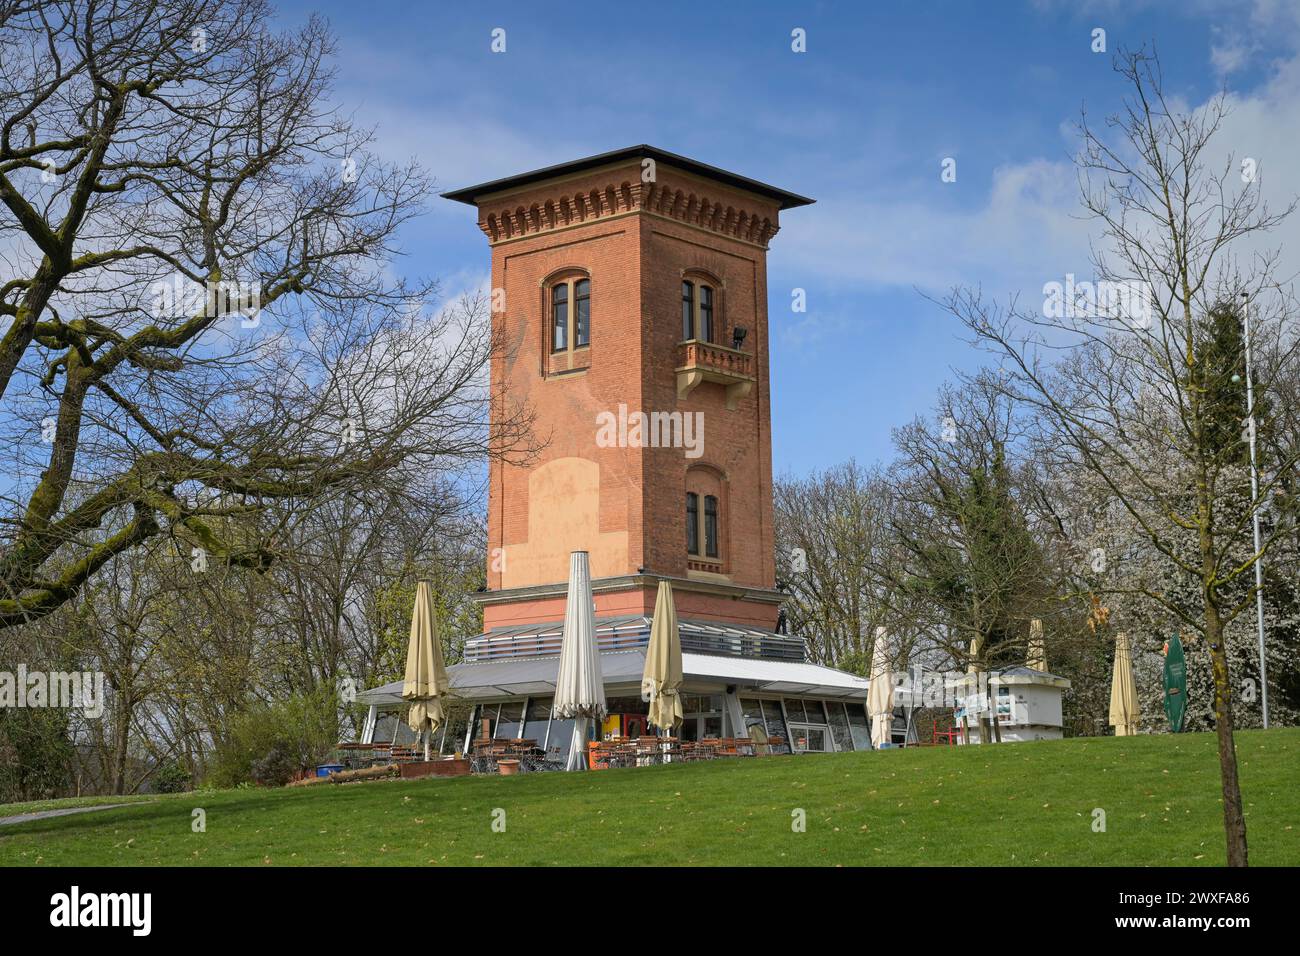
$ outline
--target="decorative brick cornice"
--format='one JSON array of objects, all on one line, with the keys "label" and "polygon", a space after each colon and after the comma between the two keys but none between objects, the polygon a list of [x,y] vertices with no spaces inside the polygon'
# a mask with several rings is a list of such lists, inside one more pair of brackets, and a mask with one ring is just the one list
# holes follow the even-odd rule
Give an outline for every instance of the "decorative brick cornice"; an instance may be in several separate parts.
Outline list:
[{"label": "decorative brick cornice", "polygon": [[484,199],[480,206],[479,226],[492,244],[571,227],[615,216],[641,212],[660,216],[766,248],[780,227],[767,213],[707,197],[669,184],[637,182],[608,182],[605,187],[563,194],[556,198],[530,204],[512,203],[510,196],[498,200]]}]

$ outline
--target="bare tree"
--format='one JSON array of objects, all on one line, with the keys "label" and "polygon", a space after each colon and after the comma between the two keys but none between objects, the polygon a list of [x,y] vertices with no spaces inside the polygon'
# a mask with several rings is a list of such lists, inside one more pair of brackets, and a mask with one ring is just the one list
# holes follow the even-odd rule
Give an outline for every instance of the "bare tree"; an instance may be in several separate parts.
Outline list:
[{"label": "bare tree", "polygon": [[783,609],[788,630],[805,638],[813,660],[868,674],[875,627],[885,624],[886,605],[875,592],[878,580],[871,570],[883,560],[880,551],[888,545],[889,489],[883,477],[851,462],[801,479],[786,477],[774,483],[778,586],[792,596]]},{"label": "bare tree", "polygon": [[[1098,130],[1084,117],[1080,125],[1083,148],[1078,159],[1083,207],[1103,230],[1093,255],[1096,285],[1049,289],[1041,313],[988,303],[977,290],[958,289],[944,303],[1006,367],[1003,390],[1032,413],[1042,447],[1055,450],[1061,472],[1077,469],[1091,473],[1157,552],[1195,582],[1200,599],[1196,613],[1151,586],[1136,585],[1174,619],[1199,634],[1212,665],[1228,864],[1247,865],[1247,845],[1233,734],[1233,691],[1223,628],[1255,601],[1250,571],[1281,531],[1270,532],[1258,550],[1249,545],[1251,508],[1234,507],[1245,477],[1238,431],[1255,425],[1236,418],[1235,363],[1222,356],[1210,319],[1248,296],[1257,326],[1282,323],[1290,303],[1272,276],[1273,256],[1257,251],[1247,269],[1237,252],[1252,235],[1268,231],[1295,207],[1271,213],[1260,199],[1258,180],[1240,176],[1232,157],[1211,145],[1226,110],[1222,95],[1198,112],[1181,112],[1167,100],[1155,54],[1142,51],[1120,54],[1116,67],[1132,88],[1123,111]],[[1288,456],[1261,483],[1265,498],[1296,460]],[[1192,554],[1179,547],[1179,537],[1189,533],[1196,543]]]},{"label": "bare tree", "polygon": [[0,628],[32,620],[59,608],[111,558],[158,536],[170,536],[198,559],[263,569],[276,559],[284,516],[330,493],[366,485],[396,467],[445,467],[448,462],[509,453],[527,416],[505,413],[489,442],[485,370],[496,347],[482,301],[426,315],[431,284],[396,280],[390,267],[397,229],[419,211],[431,183],[419,165],[389,166],[369,153],[370,135],[333,108],[328,63],[335,41],[317,18],[292,35],[273,33],[263,0],[167,0],[144,2],[8,2],[0,3],[0,198],[9,215],[0,219],[0,311],[10,322],[0,341],[0,435],[15,451],[0,532]]}]

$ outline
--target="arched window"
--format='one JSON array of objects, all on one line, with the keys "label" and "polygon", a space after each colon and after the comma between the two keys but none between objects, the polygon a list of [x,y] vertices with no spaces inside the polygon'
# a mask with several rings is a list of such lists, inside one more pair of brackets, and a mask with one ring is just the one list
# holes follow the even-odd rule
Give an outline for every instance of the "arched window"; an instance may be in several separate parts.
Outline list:
[{"label": "arched window", "polygon": [[682,341],[697,340],[707,342],[714,342],[717,329],[715,321],[715,309],[716,289],[712,283],[701,279],[687,279],[682,282]]},{"label": "arched window", "polygon": [[729,545],[727,503],[727,481],[725,473],[711,465],[697,464],[688,468],[685,483],[686,508],[685,525],[687,559],[687,571],[718,575],[727,573]]},{"label": "arched window", "polygon": [[589,346],[591,333],[590,280],[584,277],[574,276],[557,281],[551,286],[550,301],[551,349],[552,353],[569,351]]}]

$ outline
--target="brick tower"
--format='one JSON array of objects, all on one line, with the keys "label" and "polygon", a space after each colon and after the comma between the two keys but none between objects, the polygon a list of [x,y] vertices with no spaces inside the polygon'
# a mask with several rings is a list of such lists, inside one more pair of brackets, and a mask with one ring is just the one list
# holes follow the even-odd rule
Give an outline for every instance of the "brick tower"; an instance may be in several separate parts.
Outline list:
[{"label": "brick tower", "polygon": [[485,629],[562,620],[570,551],[589,551],[597,613],[602,618],[652,613],[658,580],[672,580],[679,617],[774,629],[782,596],[775,588],[765,255],[783,209],[809,204],[811,200],[644,144],[444,194],[474,207],[492,249],[492,284],[499,309],[492,318],[505,346],[490,372],[505,401],[532,408],[535,435],[546,447],[527,465],[493,462],[490,467],[488,589],[482,596]]}]

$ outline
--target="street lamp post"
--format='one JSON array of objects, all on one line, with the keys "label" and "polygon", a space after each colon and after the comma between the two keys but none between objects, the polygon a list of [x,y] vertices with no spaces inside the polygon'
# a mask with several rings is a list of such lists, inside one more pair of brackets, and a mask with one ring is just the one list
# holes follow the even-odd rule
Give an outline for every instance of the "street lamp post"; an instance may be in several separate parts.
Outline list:
[{"label": "street lamp post", "polygon": [[1264,617],[1263,578],[1259,508],[1258,471],[1256,445],[1256,427],[1254,402],[1249,299],[1248,293],[1242,292],[1243,306],[1244,340],[1248,412],[1247,416],[1252,500],[1253,540],[1256,559],[1254,566],[1256,589],[1257,629],[1260,667],[1260,684],[1263,728],[1268,729],[1269,723]]}]

